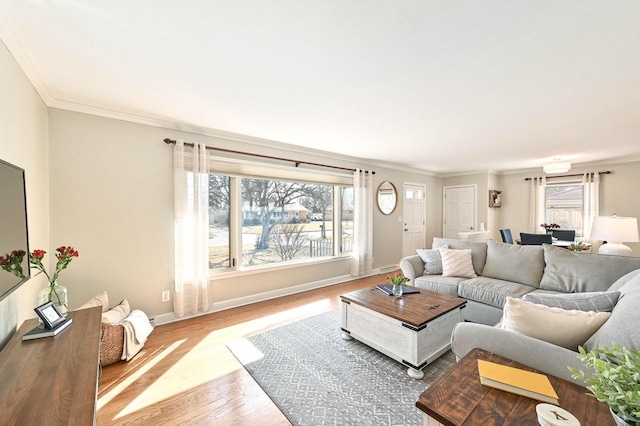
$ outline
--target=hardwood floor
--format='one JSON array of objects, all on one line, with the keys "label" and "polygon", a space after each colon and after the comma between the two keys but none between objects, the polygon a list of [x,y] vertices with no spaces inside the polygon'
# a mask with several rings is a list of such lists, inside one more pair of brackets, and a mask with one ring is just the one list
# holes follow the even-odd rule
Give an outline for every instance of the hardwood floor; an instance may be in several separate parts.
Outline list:
[{"label": "hardwood floor", "polygon": [[377,275],[315,290],[156,327],[140,353],[129,362],[119,362],[104,368],[99,383],[97,425],[153,424],[158,425],[290,425],[287,420],[225,346],[227,343],[304,318],[339,308],[339,294],[375,285],[384,282],[386,275]]}]

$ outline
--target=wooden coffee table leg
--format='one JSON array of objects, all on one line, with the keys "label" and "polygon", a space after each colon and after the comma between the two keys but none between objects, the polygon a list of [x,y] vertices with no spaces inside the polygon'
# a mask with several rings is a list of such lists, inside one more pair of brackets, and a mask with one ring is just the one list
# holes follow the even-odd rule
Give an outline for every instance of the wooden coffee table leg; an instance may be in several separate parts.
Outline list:
[{"label": "wooden coffee table leg", "polygon": [[421,380],[424,376],[424,372],[421,370],[417,370],[410,367],[407,369],[407,373],[412,379]]}]

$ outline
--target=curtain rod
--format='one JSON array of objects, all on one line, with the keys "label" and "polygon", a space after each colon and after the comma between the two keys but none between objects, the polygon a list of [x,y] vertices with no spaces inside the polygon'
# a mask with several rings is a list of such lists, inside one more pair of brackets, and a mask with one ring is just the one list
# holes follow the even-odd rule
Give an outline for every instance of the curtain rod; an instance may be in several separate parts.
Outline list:
[{"label": "curtain rod", "polygon": [[[336,166],[304,161],[260,154],[243,152],[235,150],[220,148],[216,147],[206,146],[206,150],[212,150],[219,151],[236,154],[251,156],[269,159],[289,162],[293,162],[297,168],[301,164],[303,164],[321,167],[330,168],[354,172],[358,169],[347,168]],[[165,137],[164,142],[167,144],[171,144],[175,145],[176,141]],[[192,147],[194,146],[194,144],[185,142],[184,145]],[[367,169],[364,173],[370,173]],[[371,171],[372,174],[375,174],[375,171]]]},{"label": "curtain rod", "polygon": [[[573,177],[582,176],[585,174],[570,174],[566,175],[561,175],[545,177],[548,179],[556,178]],[[609,171],[604,171],[602,172],[594,172],[592,173],[597,173],[600,175],[606,174],[610,174],[613,172]],[[534,179],[530,177],[523,180],[528,181]]]}]

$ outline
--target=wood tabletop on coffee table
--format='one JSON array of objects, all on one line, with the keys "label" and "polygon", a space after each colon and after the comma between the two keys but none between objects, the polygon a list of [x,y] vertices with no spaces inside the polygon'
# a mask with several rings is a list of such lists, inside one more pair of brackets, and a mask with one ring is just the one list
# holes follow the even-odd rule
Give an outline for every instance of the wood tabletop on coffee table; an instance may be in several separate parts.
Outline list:
[{"label": "wood tabletop on coffee table", "polygon": [[[481,359],[531,371],[536,370],[492,353],[475,348],[434,384],[421,394],[416,404],[419,409],[445,426],[476,425],[490,426],[495,425],[538,425],[536,407],[539,401],[482,385],[479,378],[477,360]],[[573,414],[583,426],[594,425],[603,426],[615,424],[606,404],[598,401],[593,397],[587,395],[588,391],[583,387],[551,375],[546,374],[559,397],[559,406]]]},{"label": "wood tabletop on coffee table", "polygon": [[342,300],[357,304],[415,327],[419,327],[452,310],[461,307],[466,304],[466,300],[462,298],[439,294],[420,289],[420,293],[405,294],[400,298],[388,295],[375,288],[363,289],[340,295]]}]

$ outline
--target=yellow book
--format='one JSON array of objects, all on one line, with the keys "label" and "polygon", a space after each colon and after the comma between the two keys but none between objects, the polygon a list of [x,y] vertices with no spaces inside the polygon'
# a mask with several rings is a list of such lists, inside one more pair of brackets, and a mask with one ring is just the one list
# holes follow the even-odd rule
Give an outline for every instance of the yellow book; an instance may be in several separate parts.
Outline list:
[{"label": "yellow book", "polygon": [[552,404],[558,404],[558,396],[555,391],[547,376],[542,374],[527,371],[520,369],[482,360],[478,360],[478,366],[481,384],[527,397]]}]

